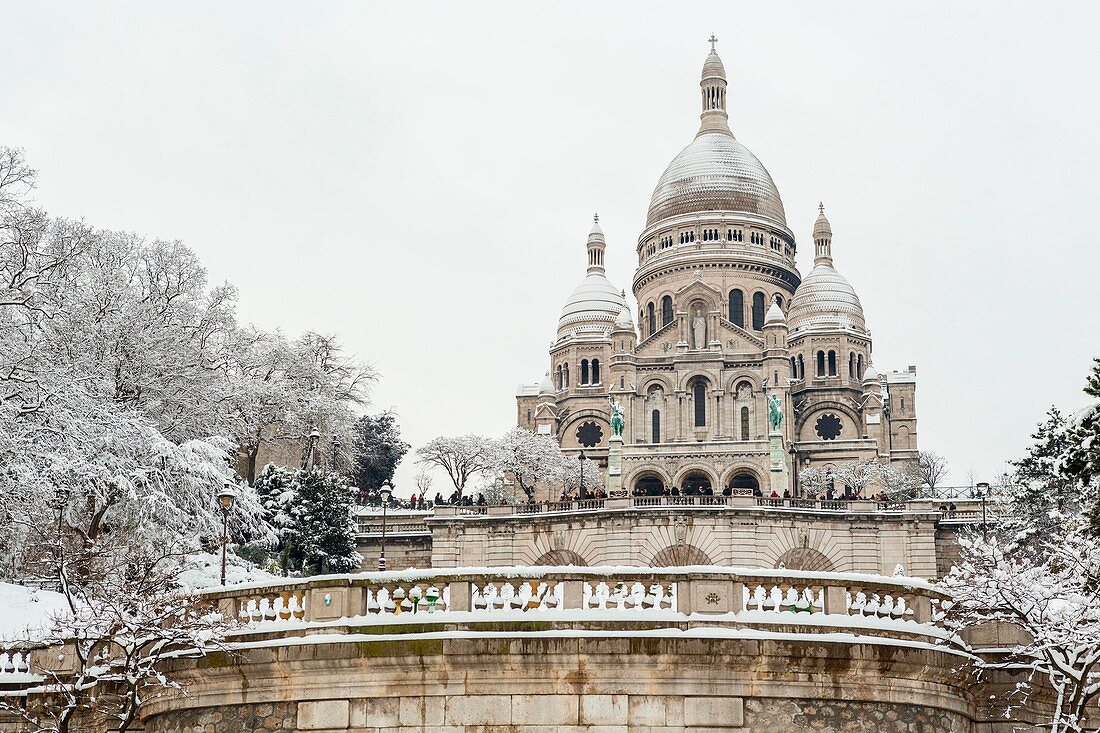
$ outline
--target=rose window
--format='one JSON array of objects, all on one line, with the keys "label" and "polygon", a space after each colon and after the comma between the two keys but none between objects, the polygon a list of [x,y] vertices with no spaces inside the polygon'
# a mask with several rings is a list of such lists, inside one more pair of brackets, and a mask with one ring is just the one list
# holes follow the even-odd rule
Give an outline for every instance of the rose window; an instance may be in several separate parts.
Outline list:
[{"label": "rose window", "polygon": [[818,418],[815,425],[815,430],[818,436],[824,440],[834,440],[841,434],[842,424],[840,418],[831,413],[827,413]]}]

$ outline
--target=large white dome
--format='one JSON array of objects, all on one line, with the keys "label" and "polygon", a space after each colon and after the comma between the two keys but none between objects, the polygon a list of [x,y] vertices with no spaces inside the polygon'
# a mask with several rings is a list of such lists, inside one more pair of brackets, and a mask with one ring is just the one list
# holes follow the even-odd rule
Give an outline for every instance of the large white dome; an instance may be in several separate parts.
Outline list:
[{"label": "large white dome", "polygon": [[780,195],[769,173],[756,156],[726,131],[701,133],[673,159],[660,178],[652,196],[647,219],[647,227],[667,218],[683,214],[712,211],[745,212],[763,217],[782,227],[786,227],[785,213]]},{"label": "large white dome", "polygon": [[625,304],[625,299],[602,273],[590,272],[567,300],[562,310],[558,326],[559,331],[571,326],[590,325],[594,323],[606,322],[609,328],[614,324]]},{"label": "large white dome", "polygon": [[787,315],[787,320],[791,335],[801,331],[846,329],[866,333],[866,324],[862,306],[854,288],[829,262],[818,262],[800,284],[791,300]]}]

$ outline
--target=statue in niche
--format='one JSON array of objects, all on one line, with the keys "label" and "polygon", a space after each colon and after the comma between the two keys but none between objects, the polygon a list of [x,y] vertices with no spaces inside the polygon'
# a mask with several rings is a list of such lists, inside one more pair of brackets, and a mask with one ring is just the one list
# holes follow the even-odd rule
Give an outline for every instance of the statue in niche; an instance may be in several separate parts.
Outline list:
[{"label": "statue in niche", "polygon": [[695,349],[704,349],[706,346],[706,320],[701,308],[696,308],[692,322],[694,346]]},{"label": "statue in niche", "polygon": [[752,387],[747,383],[743,382],[738,385],[736,392],[736,398],[739,400],[747,400],[752,398]]}]

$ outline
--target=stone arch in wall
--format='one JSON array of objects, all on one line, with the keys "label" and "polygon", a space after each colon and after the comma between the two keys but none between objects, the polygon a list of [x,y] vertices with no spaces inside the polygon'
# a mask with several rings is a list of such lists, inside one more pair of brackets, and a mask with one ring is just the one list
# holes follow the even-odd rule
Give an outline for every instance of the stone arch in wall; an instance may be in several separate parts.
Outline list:
[{"label": "stone arch in wall", "polygon": [[796,547],[785,552],[776,560],[775,568],[783,567],[791,570],[831,572],[837,570],[831,560],[823,553],[813,548],[807,547]]},{"label": "stone arch in wall", "polygon": [[667,478],[661,473],[652,469],[645,469],[638,472],[632,479],[631,487],[633,491],[641,495],[649,495],[654,496],[663,494],[665,488],[670,486]]},{"label": "stone arch in wall", "polygon": [[535,566],[588,566],[589,564],[582,556],[572,550],[564,549],[556,549],[548,551],[543,554],[531,564]]},{"label": "stone arch in wall", "polygon": [[723,483],[723,488],[736,489],[746,489],[751,490],[755,488],[762,489],[764,485],[759,471],[756,467],[738,466],[728,472]]},{"label": "stone arch in wall", "polygon": [[682,468],[676,474],[672,481],[671,485],[678,488],[682,488],[687,477],[692,474],[701,474],[709,483],[712,488],[719,486],[717,478],[708,467],[696,464],[692,464]]},{"label": "stone arch in wall", "polygon": [[656,553],[650,563],[650,567],[664,567],[698,565],[714,565],[714,561],[704,552],[695,546],[687,544],[678,544],[661,549]]}]

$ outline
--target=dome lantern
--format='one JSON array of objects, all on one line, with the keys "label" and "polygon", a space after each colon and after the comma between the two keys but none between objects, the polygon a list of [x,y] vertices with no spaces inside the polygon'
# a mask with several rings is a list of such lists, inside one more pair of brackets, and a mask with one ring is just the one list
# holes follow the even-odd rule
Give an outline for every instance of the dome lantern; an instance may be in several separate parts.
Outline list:
[{"label": "dome lantern", "polygon": [[566,302],[562,310],[558,326],[558,338],[576,331],[588,331],[593,330],[607,332],[613,325],[625,303],[625,299],[620,293],[606,278],[604,264],[605,240],[596,215],[587,239],[587,275]]},{"label": "dome lantern", "polygon": [[587,242],[588,260],[588,265],[587,272],[601,274],[605,273],[604,258],[606,245],[602,229],[599,225],[599,221],[598,212],[593,216],[594,222],[589,234]]},{"label": "dome lantern", "polygon": [[856,291],[844,276],[834,268],[831,250],[831,227],[823,211],[823,205],[819,205],[819,216],[814,227],[815,253],[814,267],[797,288],[788,306],[787,321],[792,335],[809,330],[820,331],[848,330],[867,335],[864,313]]},{"label": "dome lantern", "polygon": [[831,226],[824,213],[823,201],[819,205],[819,215],[815,223],[813,230],[813,237],[815,244],[815,264],[823,263],[832,264],[831,245],[832,235]]},{"label": "dome lantern", "polygon": [[723,64],[715,49],[715,45],[718,39],[712,34],[708,40],[711,44],[711,50],[704,64],[700,81],[702,108],[699,135],[709,132],[715,132],[731,135],[728,125],[728,115],[726,111],[726,95],[727,83]]}]

